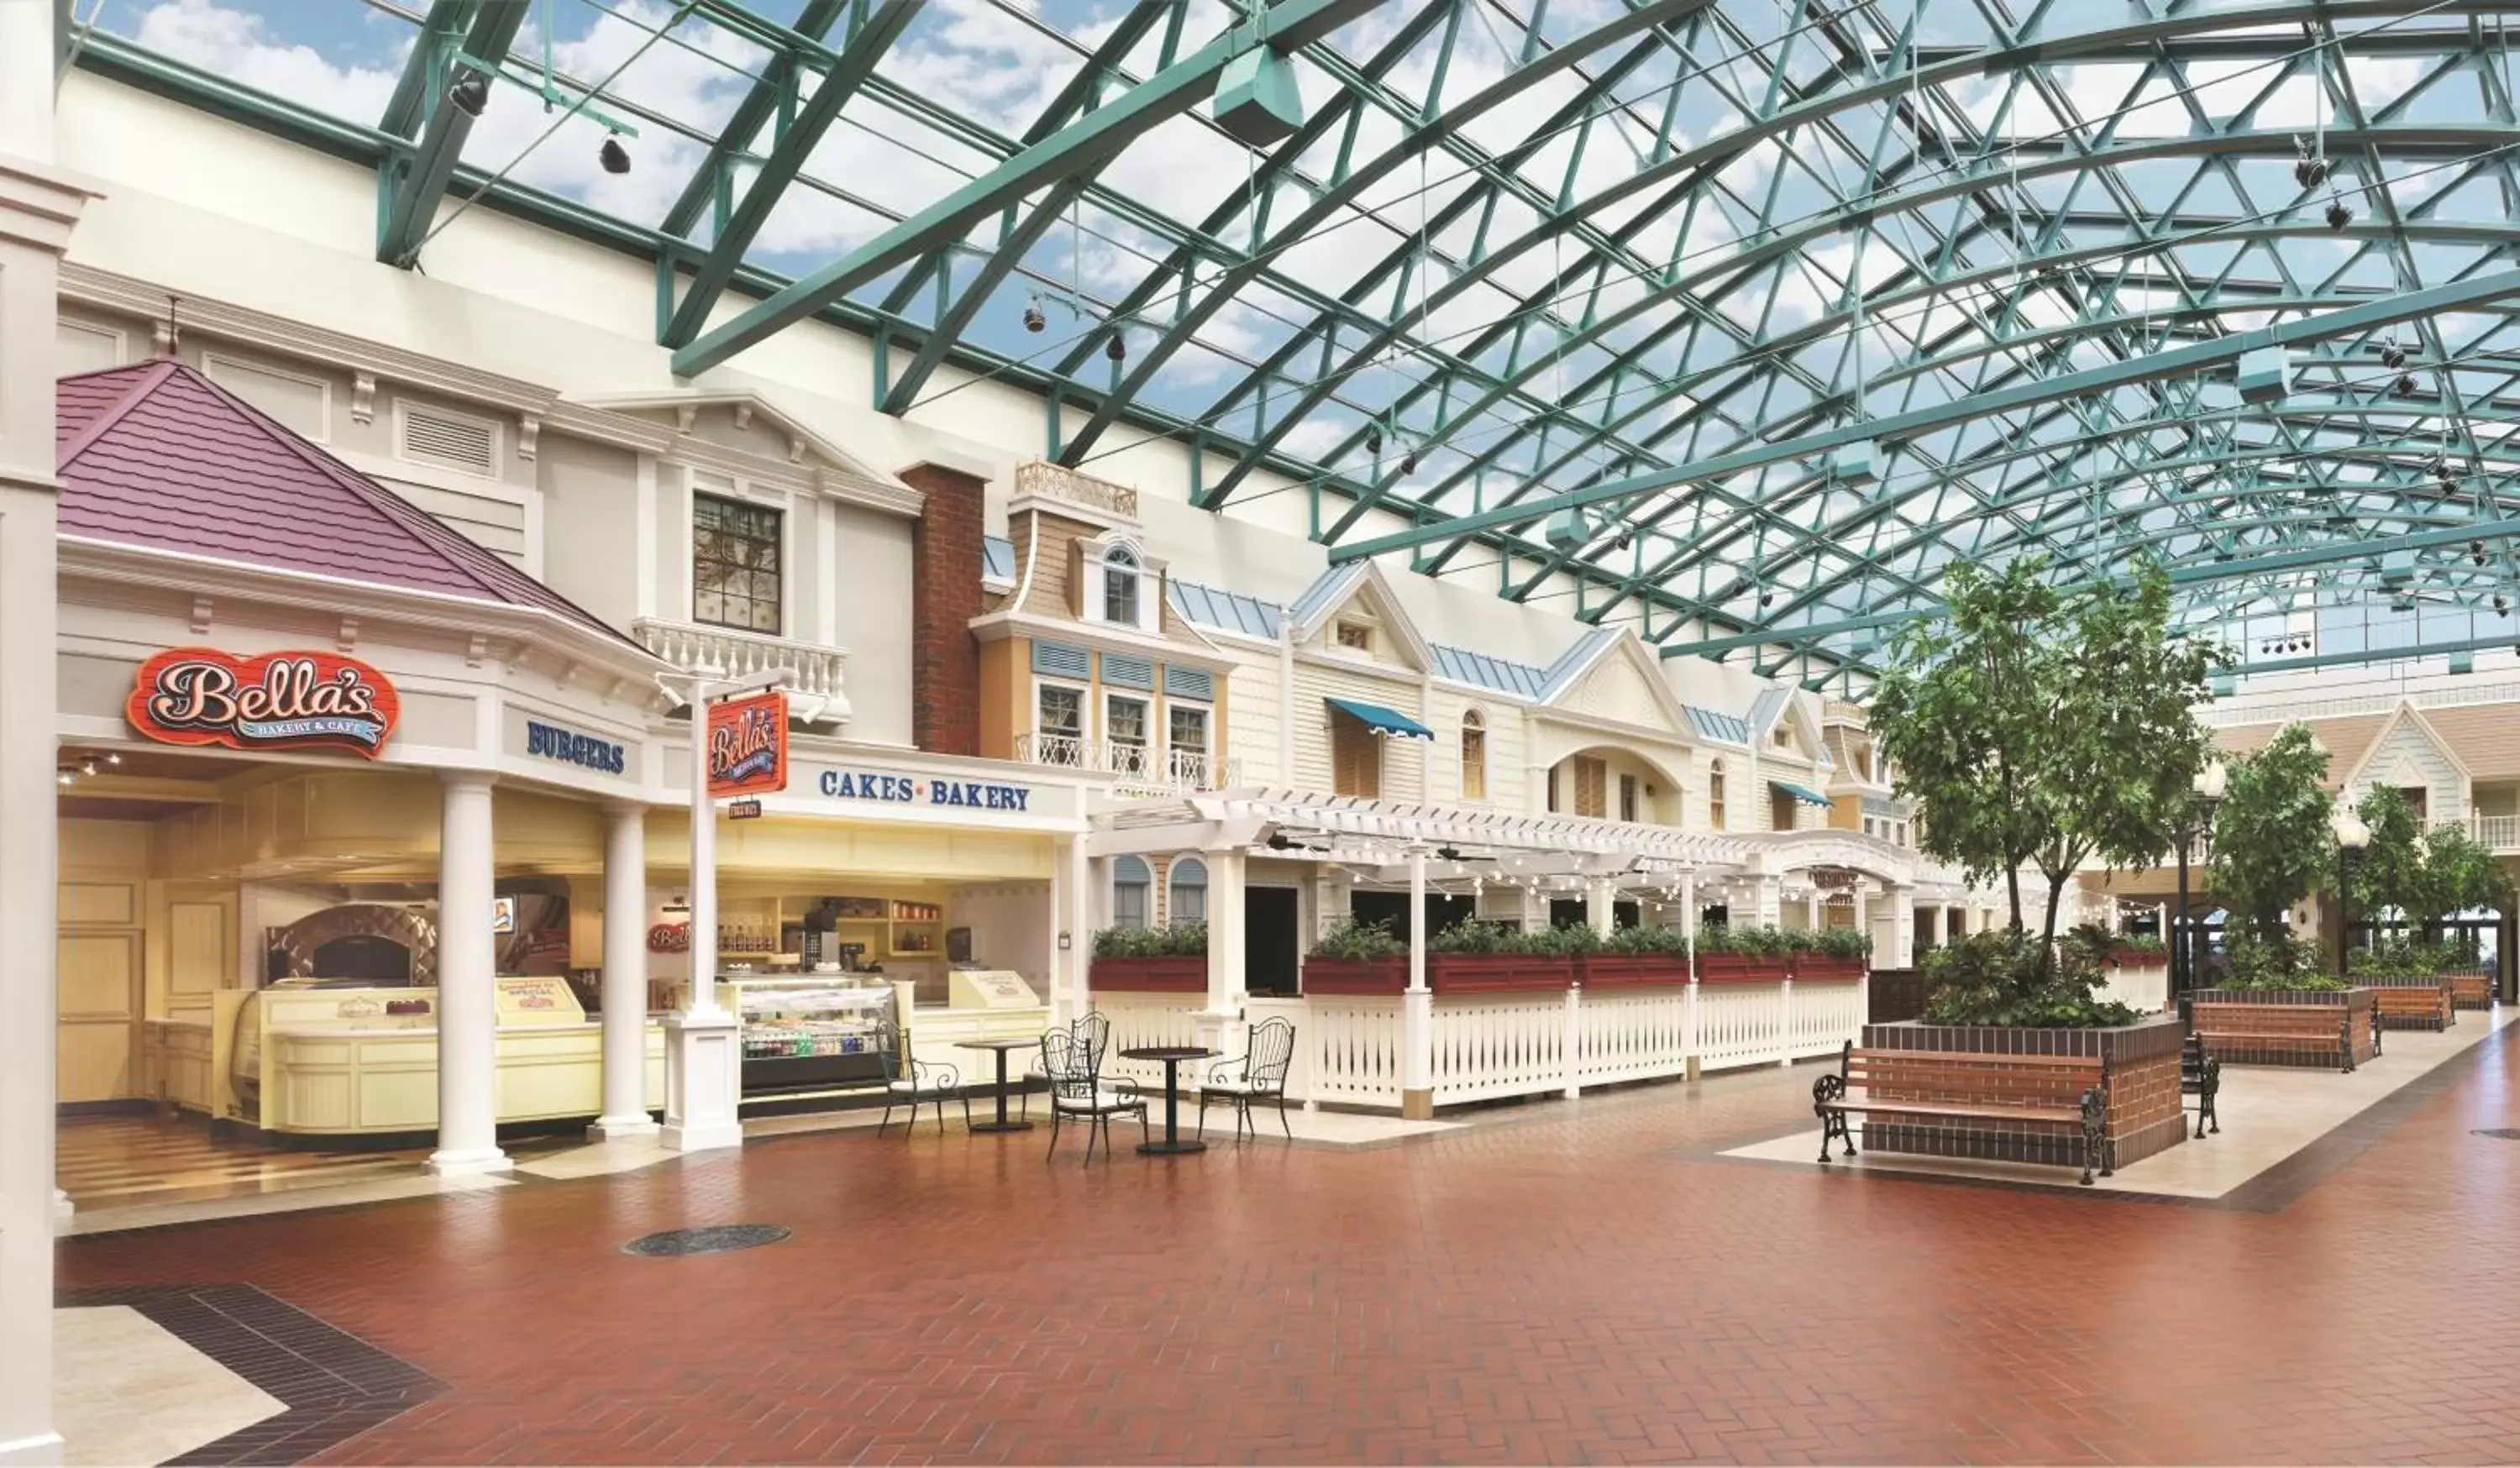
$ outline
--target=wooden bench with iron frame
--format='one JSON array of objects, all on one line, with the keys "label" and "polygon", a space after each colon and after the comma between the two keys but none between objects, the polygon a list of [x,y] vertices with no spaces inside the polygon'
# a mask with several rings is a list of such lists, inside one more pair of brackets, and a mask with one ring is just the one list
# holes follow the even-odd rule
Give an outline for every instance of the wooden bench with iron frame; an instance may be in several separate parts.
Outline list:
[{"label": "wooden bench with iron frame", "polygon": [[[1859,1048],[1847,1042],[1838,1073],[1821,1076],[1814,1084],[1814,1108],[1824,1125],[1820,1162],[1828,1164],[1831,1139],[1844,1143],[1846,1157],[1858,1155],[1849,1125],[1851,1114],[1878,1114],[1932,1122],[2047,1123],[2080,1126],[2084,1186],[2092,1183],[2095,1163],[2100,1177],[2114,1176],[2114,1153],[2106,1135],[2109,1076],[2105,1057],[2075,1057]],[[1970,1102],[1900,1098],[1898,1091],[1920,1088],[1964,1089],[1984,1093]],[[2060,1105],[2059,1094],[2079,1097]]]}]

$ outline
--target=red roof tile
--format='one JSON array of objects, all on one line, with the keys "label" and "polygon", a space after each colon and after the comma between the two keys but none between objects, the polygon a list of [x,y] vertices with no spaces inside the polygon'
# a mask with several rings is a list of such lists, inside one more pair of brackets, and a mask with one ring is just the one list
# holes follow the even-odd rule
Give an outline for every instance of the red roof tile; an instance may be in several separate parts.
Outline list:
[{"label": "red roof tile", "polygon": [[58,383],[57,470],[63,481],[58,513],[61,533],[543,610],[626,642],[619,632],[378,483],[341,464],[182,362],[161,360],[65,378]]}]

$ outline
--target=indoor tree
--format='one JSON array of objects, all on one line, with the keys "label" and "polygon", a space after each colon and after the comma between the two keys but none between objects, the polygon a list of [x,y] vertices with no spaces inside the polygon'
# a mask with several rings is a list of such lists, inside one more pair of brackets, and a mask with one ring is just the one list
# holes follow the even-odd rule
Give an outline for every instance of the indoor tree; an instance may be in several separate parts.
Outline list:
[{"label": "indoor tree", "polygon": [[1965,562],[1950,568],[1947,617],[1910,627],[1898,638],[1869,710],[1869,723],[1902,795],[1918,806],[1919,848],[1982,880],[2001,874],[2007,884],[2012,929],[2025,930],[2019,869],[2035,865],[2049,888],[2044,938],[2052,939],[2064,887],[2093,855],[2112,866],[2149,864],[2168,850],[2209,739],[2193,713],[2223,653],[2210,643],[2172,630],[2168,575],[2147,561],[2130,579],[2065,594],[2045,580],[2045,561],[2029,556],[1992,572]]},{"label": "indoor tree", "polygon": [[2227,793],[2216,818],[2207,888],[2259,938],[2272,942],[2285,936],[2287,911],[2334,871],[2336,858],[2325,780],[2329,758],[2305,725],[2286,725],[2259,752],[2229,761]]},{"label": "indoor tree", "polygon": [[2352,875],[2352,904],[2366,915],[2375,918],[2385,910],[2394,910],[2408,925],[2408,939],[2411,942],[2425,898],[2424,832],[2413,807],[2398,789],[2375,785],[2356,804],[2356,812],[2369,831],[2368,841]]}]

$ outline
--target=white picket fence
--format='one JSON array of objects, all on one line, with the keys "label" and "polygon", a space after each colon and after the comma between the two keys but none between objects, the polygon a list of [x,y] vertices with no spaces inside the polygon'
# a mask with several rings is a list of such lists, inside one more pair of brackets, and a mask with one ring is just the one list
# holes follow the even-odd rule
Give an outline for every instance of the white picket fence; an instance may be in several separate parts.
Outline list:
[{"label": "white picket fence", "polygon": [[[1525,994],[1434,1000],[1431,1040],[1433,1101],[1439,1106],[1520,1095],[1564,1093],[1582,1087],[1681,1076],[1695,1066],[1702,1073],[1828,1055],[1861,1034],[1868,998],[1863,981],[1808,981],[1792,984],[1732,984],[1572,993]],[[1403,1097],[1404,1001],[1398,998],[1326,996],[1301,999],[1252,998],[1225,1038],[1225,1049],[1239,1052],[1244,1027],[1282,1016],[1296,1027],[1297,1045],[1286,1088],[1289,1098],[1312,1103],[1397,1110]],[[1125,1046],[1193,1043],[1198,1001],[1189,996],[1097,994],[1094,1004],[1112,1020],[1112,1072],[1143,1084],[1160,1084],[1160,1067],[1116,1058]]]}]

